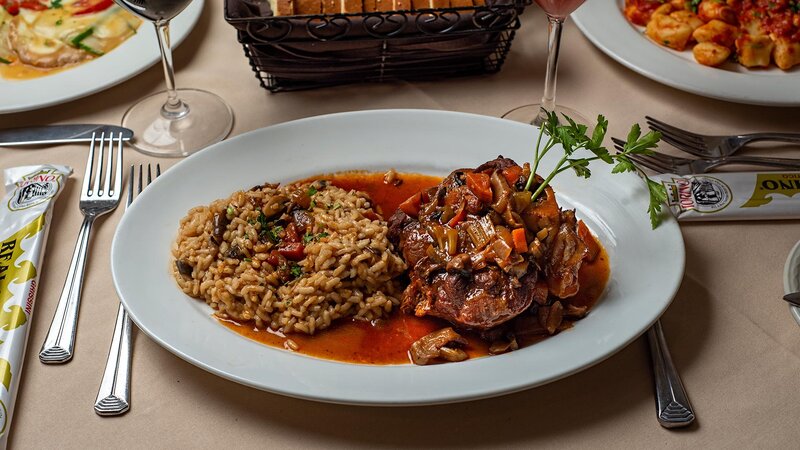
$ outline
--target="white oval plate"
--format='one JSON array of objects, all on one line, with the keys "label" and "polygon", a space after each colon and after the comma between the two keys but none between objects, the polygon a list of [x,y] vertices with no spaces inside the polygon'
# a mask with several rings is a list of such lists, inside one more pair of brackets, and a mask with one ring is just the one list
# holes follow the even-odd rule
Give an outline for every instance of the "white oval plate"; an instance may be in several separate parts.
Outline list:
[{"label": "white oval plate", "polygon": [[[208,305],[183,294],[172,279],[170,250],[180,220],[189,209],[267,181],[285,182],[323,173],[355,169],[382,171],[395,167],[398,171],[444,175],[459,167],[473,167],[500,154],[524,162],[530,157],[537,132],[533,127],[491,117],[449,112],[418,110],[387,110],[346,113],[309,118],[257,130],[217,144],[184,160],[163,174],[134,201],[119,225],[112,246],[112,272],[117,291],[134,321],[147,335],[178,356],[217,375],[253,387],[290,396],[336,403],[379,405],[409,405],[454,402],[509,393],[553,381],[600,362],[632,341],[651,325],[668,306],[681,281],[684,268],[684,246],[677,222],[670,217],[655,231],[651,231],[647,213],[648,195],[641,180],[633,174],[611,175],[608,167],[593,167],[594,175],[587,181],[568,174],[557,178],[555,185],[562,206],[578,208],[579,214],[598,235],[609,253],[612,273],[606,292],[592,313],[570,330],[541,343],[508,354],[428,367],[408,365],[376,366],[341,363],[295,354],[248,340],[216,322]],[[544,166],[551,168],[558,152],[556,148]]]},{"label": "white oval plate", "polygon": [[[784,292],[787,294],[800,291],[800,240],[792,249],[789,254],[785,263],[784,272]],[[796,322],[800,325],[800,308],[790,305],[789,308]]]},{"label": "white oval plate", "polygon": [[[136,34],[109,53],[86,63],[63,71],[37,78],[17,81],[0,78],[0,114],[32,110],[66,102],[98,92],[120,83],[143,71],[161,59],[155,30],[149,21],[143,21]],[[171,22],[170,29],[173,48],[177,47],[188,35],[202,13],[204,0],[194,0]]]},{"label": "white oval plate", "polygon": [[592,0],[585,3],[571,16],[581,31],[592,43],[609,56],[630,69],[657,82],[698,95],[739,103],[773,106],[800,106],[800,66],[785,72],[774,66],[768,69],[748,69],[733,63],[727,63],[721,68],[706,67],[695,62],[691,51],[678,52],[656,44],[643,35],[641,30],[628,22],[622,12],[623,0]]}]

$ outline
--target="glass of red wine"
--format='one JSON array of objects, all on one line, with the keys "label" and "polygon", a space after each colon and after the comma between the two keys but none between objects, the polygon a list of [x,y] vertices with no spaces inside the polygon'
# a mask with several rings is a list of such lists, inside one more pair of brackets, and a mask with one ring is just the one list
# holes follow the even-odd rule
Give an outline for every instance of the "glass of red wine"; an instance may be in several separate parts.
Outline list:
[{"label": "glass of red wine", "polygon": [[144,98],[129,108],[122,119],[122,125],[133,130],[135,139],[131,144],[142,153],[160,157],[176,157],[187,156],[225,138],[231,130],[233,122],[233,113],[229,105],[221,98],[213,93],[197,89],[176,89],[170,41],[169,24],[192,0],[113,0],[126,9],[155,25],[166,81],[166,90]]},{"label": "glass of red wine", "polygon": [[546,112],[556,112],[559,118],[563,121],[563,113],[579,123],[589,123],[583,115],[572,109],[561,105],[557,105],[555,101],[556,89],[556,79],[561,38],[563,24],[568,16],[583,4],[585,0],[536,0],[537,4],[545,11],[549,22],[548,33],[548,53],[544,92],[540,103],[524,105],[511,110],[501,117],[508,119],[540,126],[547,120]]}]

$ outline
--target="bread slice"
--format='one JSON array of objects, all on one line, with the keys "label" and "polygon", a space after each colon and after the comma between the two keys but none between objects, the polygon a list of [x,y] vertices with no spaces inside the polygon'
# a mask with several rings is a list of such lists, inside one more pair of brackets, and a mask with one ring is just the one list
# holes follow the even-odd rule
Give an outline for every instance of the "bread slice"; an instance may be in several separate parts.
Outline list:
[{"label": "bread slice", "polygon": [[448,8],[450,5],[450,0],[411,0],[414,9],[435,9]]},{"label": "bread slice", "polygon": [[323,12],[325,14],[359,13],[363,12],[363,8],[361,0],[322,0]]},{"label": "bread slice", "polygon": [[412,8],[412,1],[410,0],[394,0],[394,10],[398,11],[405,10],[411,10]]},{"label": "bread slice", "polygon": [[322,14],[322,0],[295,0],[295,14],[301,15],[308,14]]},{"label": "bread slice", "polygon": [[273,16],[289,16],[294,14],[294,0],[269,0],[270,7],[273,13]]},{"label": "bread slice", "polygon": [[473,0],[450,0],[450,7],[456,8],[465,7],[469,7],[473,6]]},{"label": "bread slice", "polygon": [[379,11],[377,8],[377,0],[364,0],[363,3],[363,11],[366,12],[374,12]]}]

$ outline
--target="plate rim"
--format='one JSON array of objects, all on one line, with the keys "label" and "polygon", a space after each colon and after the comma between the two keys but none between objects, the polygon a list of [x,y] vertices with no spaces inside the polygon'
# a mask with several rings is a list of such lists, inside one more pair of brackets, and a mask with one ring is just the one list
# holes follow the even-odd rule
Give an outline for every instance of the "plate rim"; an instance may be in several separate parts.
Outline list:
[{"label": "plate rim", "polygon": [[[112,79],[106,79],[102,82],[84,89],[63,89],[60,96],[49,96],[45,101],[34,101],[16,102],[9,106],[4,102],[0,106],[0,115],[36,110],[63,104],[98,93],[125,82],[148,69],[161,60],[154,34],[148,40],[152,38],[153,42],[153,49],[143,50],[152,53],[149,58],[144,54],[138,66],[131,66],[131,70]],[[55,79],[57,82],[68,83],[70,78],[79,77],[81,72],[91,69],[96,73],[103,70],[103,64],[113,64],[113,62],[104,63],[106,56],[115,55],[124,50],[126,45],[141,32],[142,28],[149,27],[150,22],[141,18],[142,22],[136,34],[104,56],[57,73],[27,80],[5,80],[0,77],[0,95],[4,86],[9,86],[14,90],[28,81],[45,80]],[[206,0],[192,0],[182,12],[170,22],[171,46],[173,51],[187,38],[196,25],[203,12]],[[69,76],[77,70],[79,74],[74,77]],[[59,76],[68,78],[59,81]],[[155,33],[152,29],[147,33]],[[47,89],[47,94],[52,90]]]},{"label": "plate rim", "polygon": [[[664,222],[665,226],[673,227],[675,232],[673,236],[680,245],[679,260],[674,262],[677,268],[668,299],[656,316],[640,331],[612,350],[592,357],[590,361],[583,363],[572,369],[528,383],[508,388],[484,389],[479,393],[470,392],[413,401],[394,401],[361,399],[357,400],[345,399],[338,395],[309,395],[297,391],[265,386],[233,373],[226,372],[186,353],[153,332],[147,324],[142,324],[136,314],[135,308],[129,311],[130,317],[145,334],[173,354],[190,363],[222,378],[261,390],[300,399],[339,404],[371,406],[415,406],[453,403],[476,400],[510,394],[552,382],[589,368],[611,357],[642,335],[668,308],[681,285],[685,270],[685,244],[677,222],[672,215],[667,215]],[[261,133],[269,133],[273,130],[289,127],[303,126],[305,122],[328,120],[346,120],[350,117],[381,114],[429,114],[467,118],[478,120],[500,121],[511,126],[527,126],[488,116],[466,113],[435,110],[415,109],[381,109],[318,115],[264,127],[241,134],[213,146],[215,148],[224,148],[239,140],[245,140]],[[120,287],[114,256],[119,246],[119,237],[126,214],[115,232],[111,247],[112,262],[112,273],[115,289],[123,304],[128,308],[128,303]],[[356,366],[372,370],[382,370],[386,368],[401,367],[403,371],[413,366],[408,364],[391,366],[357,365],[293,354],[292,357],[313,358],[317,364]],[[183,164],[187,161],[203,158],[214,153],[205,151],[194,154],[175,165]],[[152,184],[162,183],[164,178],[159,176]],[[140,203],[134,202],[129,210],[134,210]],[[474,361],[486,360],[489,358],[480,358]],[[140,195],[148,195],[146,190]],[[261,347],[265,344],[255,343]],[[445,365],[433,367],[449,367]]]},{"label": "plate rim", "polygon": [[[681,59],[671,50],[661,47],[645,38],[624,18],[620,5],[620,0],[587,2],[571,15],[577,27],[590,42],[608,56],[629,69],[645,77],[664,85],[693,94],[724,101],[760,106],[789,107],[800,106],[800,94],[792,96],[786,93],[796,91],[796,86],[800,81],[800,72],[769,77],[771,83],[753,83],[764,78],[763,74],[733,72],[704,66]],[[758,93],[742,95],[755,86],[762,90]],[[624,34],[624,39],[615,37],[618,32]]]}]

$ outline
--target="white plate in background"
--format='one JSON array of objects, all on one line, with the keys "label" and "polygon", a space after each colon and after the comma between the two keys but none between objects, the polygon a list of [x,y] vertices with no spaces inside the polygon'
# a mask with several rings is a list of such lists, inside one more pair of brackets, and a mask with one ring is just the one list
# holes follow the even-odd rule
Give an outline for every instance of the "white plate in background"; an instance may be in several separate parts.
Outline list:
[{"label": "white plate in background", "polygon": [[690,49],[680,52],[658,45],[645,36],[641,30],[627,21],[623,14],[624,0],[592,0],[584,3],[571,17],[582,32],[592,43],[609,56],[630,69],[657,82],[698,95],[739,103],[772,106],[800,106],[800,65],[785,72],[773,65],[768,69],[748,69],[736,63],[727,63],[721,68],[706,67],[695,62]]},{"label": "white plate in background", "polygon": [[[155,29],[151,22],[142,19],[142,23],[135,34],[109,53],[93,60],[62,71],[36,78],[24,80],[8,80],[0,77],[0,114],[32,110],[63,103],[101,91],[120,83],[143,71],[161,60]],[[204,0],[194,0],[169,24],[173,48],[177,47],[188,35],[197,22],[203,10]]]}]

